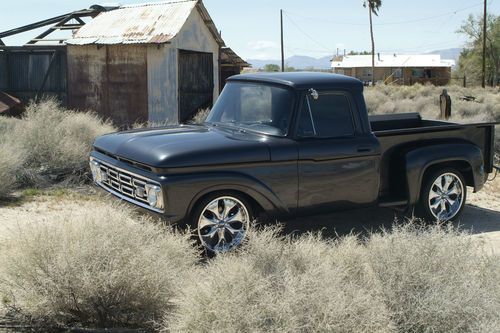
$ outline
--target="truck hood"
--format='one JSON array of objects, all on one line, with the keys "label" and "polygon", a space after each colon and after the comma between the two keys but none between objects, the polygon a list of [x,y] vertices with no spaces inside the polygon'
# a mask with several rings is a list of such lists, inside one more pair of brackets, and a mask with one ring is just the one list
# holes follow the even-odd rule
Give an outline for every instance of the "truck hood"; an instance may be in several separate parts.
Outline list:
[{"label": "truck hood", "polygon": [[270,151],[268,146],[265,142],[265,136],[230,129],[199,126],[184,126],[165,127],[154,129],[145,129],[121,132],[105,135],[97,138],[94,144],[94,148],[101,151],[155,168],[174,168],[236,163],[261,162],[270,160]]}]

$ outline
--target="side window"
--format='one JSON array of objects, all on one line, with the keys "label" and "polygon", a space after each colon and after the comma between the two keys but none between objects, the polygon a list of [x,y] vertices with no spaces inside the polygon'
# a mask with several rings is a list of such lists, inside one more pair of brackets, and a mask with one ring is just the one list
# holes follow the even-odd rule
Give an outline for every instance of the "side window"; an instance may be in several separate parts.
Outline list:
[{"label": "side window", "polygon": [[327,138],[336,137],[353,136],[355,132],[353,122],[349,100],[344,94],[336,93],[320,94],[317,100],[308,95],[301,108],[298,131],[298,135],[302,137],[318,137]]}]

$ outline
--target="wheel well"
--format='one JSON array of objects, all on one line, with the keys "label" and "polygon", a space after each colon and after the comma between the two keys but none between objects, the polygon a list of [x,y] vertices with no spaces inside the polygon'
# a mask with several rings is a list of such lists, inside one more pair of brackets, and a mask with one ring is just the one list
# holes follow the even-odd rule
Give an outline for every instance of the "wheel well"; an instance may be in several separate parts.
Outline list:
[{"label": "wheel well", "polygon": [[467,186],[474,187],[474,177],[471,165],[465,161],[450,161],[448,162],[444,162],[432,165],[426,169],[423,176],[422,181],[424,181],[428,175],[436,170],[440,169],[449,168],[453,168],[460,171],[465,180]]},{"label": "wheel well", "polygon": [[242,197],[247,201],[248,201],[251,206],[252,211],[254,212],[255,216],[264,211],[263,207],[251,196],[241,191],[230,189],[226,190],[216,190],[209,192],[205,194],[200,197],[190,205],[189,215],[191,219],[193,212],[199,203],[207,197],[215,194],[226,195],[232,195],[230,194],[236,195]]}]

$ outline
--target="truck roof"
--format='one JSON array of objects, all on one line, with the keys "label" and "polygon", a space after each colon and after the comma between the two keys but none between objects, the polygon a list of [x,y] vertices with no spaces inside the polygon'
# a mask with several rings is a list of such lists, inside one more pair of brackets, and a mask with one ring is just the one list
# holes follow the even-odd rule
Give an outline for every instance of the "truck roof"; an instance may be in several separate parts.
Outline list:
[{"label": "truck roof", "polygon": [[330,88],[363,89],[363,85],[362,82],[354,78],[338,74],[315,72],[274,72],[270,73],[257,73],[236,75],[229,78],[228,81],[235,81],[258,82],[277,84],[289,86],[295,89],[306,89],[315,88],[313,89]]}]

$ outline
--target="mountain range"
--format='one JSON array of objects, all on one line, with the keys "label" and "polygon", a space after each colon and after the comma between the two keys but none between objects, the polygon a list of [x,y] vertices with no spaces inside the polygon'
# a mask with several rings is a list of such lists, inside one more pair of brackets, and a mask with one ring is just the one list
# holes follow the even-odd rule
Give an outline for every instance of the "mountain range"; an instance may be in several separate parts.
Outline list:
[{"label": "mountain range", "polygon": [[[331,56],[327,56],[319,58],[316,58],[308,56],[299,55],[295,55],[285,59],[285,62],[288,67],[292,67],[296,69],[301,69],[301,70],[309,68],[320,69],[329,69],[331,65],[330,62]],[[457,63],[460,53],[463,50],[460,48],[451,48],[447,49],[437,50],[425,53],[426,54],[440,54],[442,59],[454,59]],[[268,59],[269,60],[253,59],[247,59],[247,62],[251,63],[253,68],[257,69],[261,69],[267,64],[273,64],[280,65],[282,61],[278,60]]]}]

